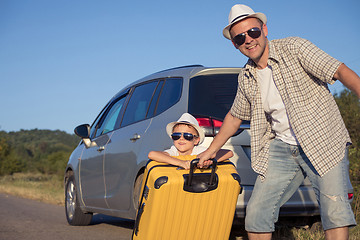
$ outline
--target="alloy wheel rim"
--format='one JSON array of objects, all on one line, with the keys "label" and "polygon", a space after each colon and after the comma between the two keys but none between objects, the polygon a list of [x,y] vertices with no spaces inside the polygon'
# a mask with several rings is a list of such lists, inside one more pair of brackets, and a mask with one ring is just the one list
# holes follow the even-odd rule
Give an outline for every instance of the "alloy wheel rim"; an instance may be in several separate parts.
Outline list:
[{"label": "alloy wheel rim", "polygon": [[76,198],[75,189],[74,183],[72,182],[73,181],[69,182],[66,194],[66,206],[67,214],[69,219],[72,219],[74,215],[75,209]]}]

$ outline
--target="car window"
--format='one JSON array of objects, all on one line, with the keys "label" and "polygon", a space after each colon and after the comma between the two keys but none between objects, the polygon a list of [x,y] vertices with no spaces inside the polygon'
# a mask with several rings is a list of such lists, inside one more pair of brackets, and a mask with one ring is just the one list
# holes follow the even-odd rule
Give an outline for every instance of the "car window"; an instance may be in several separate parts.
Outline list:
[{"label": "car window", "polygon": [[125,101],[126,97],[123,97],[110,106],[110,109],[106,112],[106,116],[103,118],[102,119],[101,125],[97,127],[97,130],[95,136],[96,137],[114,130],[117,128],[117,125],[119,114],[122,108]]},{"label": "car window", "polygon": [[125,111],[121,126],[125,126],[142,120],[145,119],[148,108],[156,87],[158,83],[158,81],[152,81],[154,82],[147,83],[136,87],[133,92],[130,99]]},{"label": "car window", "polygon": [[147,114],[147,118],[153,117],[155,114],[155,110],[158,102],[158,98],[162,89],[162,88],[164,81],[165,80],[161,80],[158,85],[154,94],[151,101],[149,109]]},{"label": "car window", "polygon": [[161,93],[156,109],[156,115],[161,113],[168,109],[180,100],[181,95],[182,91],[182,79],[180,78],[168,78],[170,79],[166,79],[165,83],[161,92]]},{"label": "car window", "polygon": [[95,136],[96,130],[99,125],[101,118],[101,117],[106,110],[108,105],[106,105],[102,111],[100,113],[92,125],[90,131],[90,138],[96,137]]},{"label": "car window", "polygon": [[212,75],[207,75],[197,76],[191,79],[190,78],[189,101],[189,113],[198,116],[202,116],[211,117],[216,119],[223,120],[225,116],[231,107],[235,97],[237,89],[238,74],[214,74]]}]

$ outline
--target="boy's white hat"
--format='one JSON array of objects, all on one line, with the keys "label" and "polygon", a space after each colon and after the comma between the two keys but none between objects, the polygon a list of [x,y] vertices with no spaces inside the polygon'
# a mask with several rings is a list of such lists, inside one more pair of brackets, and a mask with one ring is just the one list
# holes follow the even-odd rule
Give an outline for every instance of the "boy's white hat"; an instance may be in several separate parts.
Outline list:
[{"label": "boy's white hat", "polygon": [[258,12],[259,13],[255,13],[250,7],[241,4],[237,4],[232,7],[228,17],[229,23],[223,30],[223,34],[225,38],[231,40],[230,29],[232,25],[246,18],[253,17],[260,19],[265,25],[267,22],[267,20],[266,16],[262,13]]},{"label": "boy's white hat", "polygon": [[198,121],[190,114],[188,113],[184,113],[178,120],[178,121],[167,124],[166,129],[167,134],[171,137],[172,132],[175,125],[177,124],[181,124],[181,123],[190,125],[195,128],[199,135],[200,140],[199,143],[200,144],[204,141],[205,135],[203,130],[199,125]]}]

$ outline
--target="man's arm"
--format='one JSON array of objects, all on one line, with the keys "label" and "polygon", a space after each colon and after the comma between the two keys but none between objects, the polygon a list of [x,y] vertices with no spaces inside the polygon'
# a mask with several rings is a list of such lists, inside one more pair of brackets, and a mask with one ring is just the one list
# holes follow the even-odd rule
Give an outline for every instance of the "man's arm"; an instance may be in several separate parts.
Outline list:
[{"label": "man's arm", "polygon": [[216,156],[216,154],[226,142],[239,128],[241,124],[242,120],[238,118],[233,116],[230,112],[228,112],[219,131],[219,132],[214,139],[207,150],[198,155],[199,161],[199,167],[204,167],[204,161],[206,161]]},{"label": "man's arm", "polygon": [[360,77],[353,71],[344,64],[341,64],[337,70],[334,75],[334,78],[337,79],[341,82],[349,89],[352,90],[360,99]]}]

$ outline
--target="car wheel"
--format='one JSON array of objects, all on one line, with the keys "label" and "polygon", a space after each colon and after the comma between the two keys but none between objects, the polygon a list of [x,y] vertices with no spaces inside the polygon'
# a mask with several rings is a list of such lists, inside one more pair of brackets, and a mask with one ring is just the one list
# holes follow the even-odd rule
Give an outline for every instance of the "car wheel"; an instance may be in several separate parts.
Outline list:
[{"label": "car wheel", "polygon": [[137,211],[139,203],[139,199],[141,194],[141,188],[143,180],[144,174],[145,173],[141,173],[136,179],[134,186],[133,195],[133,205],[135,210]]},{"label": "car wheel", "polygon": [[77,191],[75,183],[74,176],[71,172],[70,174],[67,178],[65,185],[65,208],[66,216],[67,220],[70,225],[78,226],[82,226],[89,225],[91,221],[92,217],[92,213],[86,213],[82,212],[77,195]]}]

